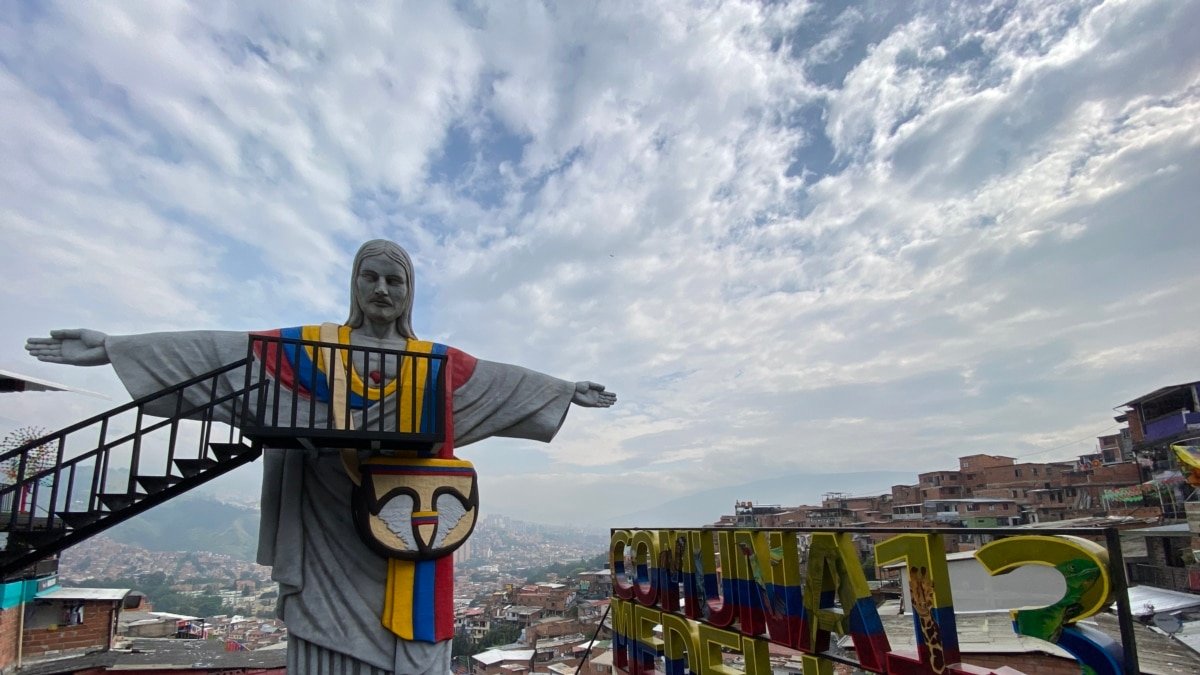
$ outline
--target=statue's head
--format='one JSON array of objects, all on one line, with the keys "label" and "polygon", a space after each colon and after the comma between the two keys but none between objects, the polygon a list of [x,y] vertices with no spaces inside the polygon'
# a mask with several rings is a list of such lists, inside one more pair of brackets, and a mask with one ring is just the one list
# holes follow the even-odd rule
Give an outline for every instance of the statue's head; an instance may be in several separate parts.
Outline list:
[{"label": "statue's head", "polygon": [[400,308],[400,313],[395,322],[398,333],[406,338],[415,339],[411,318],[415,284],[412,261],[406,251],[396,243],[380,239],[365,242],[357,252],[353,262],[351,280],[351,303],[350,312],[346,324],[354,328],[362,326],[366,318],[363,306],[372,300],[368,297],[362,297],[361,286],[358,282],[364,262],[377,257],[383,261],[398,264],[403,270],[406,276],[406,292]]}]

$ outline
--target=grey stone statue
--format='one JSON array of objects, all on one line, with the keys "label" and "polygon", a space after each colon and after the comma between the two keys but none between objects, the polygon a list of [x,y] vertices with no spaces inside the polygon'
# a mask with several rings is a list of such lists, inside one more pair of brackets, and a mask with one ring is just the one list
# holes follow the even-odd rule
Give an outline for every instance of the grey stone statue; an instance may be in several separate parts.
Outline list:
[{"label": "grey stone statue", "polygon": [[[280,585],[279,615],[289,627],[289,672],[339,675],[355,673],[442,674],[449,672],[452,611],[452,568],[448,558],[409,564],[383,557],[361,540],[353,522],[350,502],[354,485],[338,449],[288,450],[265,449],[258,562],[272,566],[272,576]],[[449,355],[452,375],[446,379],[453,391],[451,436],[454,449],[494,435],[550,442],[560,427],[571,404],[604,408],[615,404],[616,395],[593,381],[569,382],[517,366],[476,359],[455,349],[433,344]],[[142,397],[246,356],[247,332],[203,331],[114,336],[87,329],[53,330],[49,338],[29,338],[25,349],[38,360],[73,365],[95,366],[111,363],[132,396]],[[413,266],[407,252],[395,243],[378,239],[362,245],[352,267],[350,315],[341,331],[351,345],[398,349],[414,348],[417,343],[411,323],[414,286]],[[382,402],[364,413],[355,413],[353,424],[370,425],[395,418],[395,403]],[[310,417],[307,402],[296,423],[324,426],[329,406],[315,406]],[[217,387],[232,392],[244,385],[245,372],[232,372]],[[149,412],[167,417],[175,412],[173,398],[151,406]],[[286,336],[311,336],[315,326],[268,332]],[[275,405],[289,408],[292,394],[284,388]],[[217,420],[234,421],[234,409],[218,410]],[[391,612],[388,625],[382,619],[385,601]],[[439,500],[438,511],[454,512]],[[396,377],[394,371],[371,376]]]}]

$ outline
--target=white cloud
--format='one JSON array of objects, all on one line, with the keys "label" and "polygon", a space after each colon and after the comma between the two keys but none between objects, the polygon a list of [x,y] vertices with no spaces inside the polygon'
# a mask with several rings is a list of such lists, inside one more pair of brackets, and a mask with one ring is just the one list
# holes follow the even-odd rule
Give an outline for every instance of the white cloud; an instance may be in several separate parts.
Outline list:
[{"label": "white cloud", "polygon": [[[113,393],[120,389],[110,374],[37,365],[21,354],[20,340],[64,323],[124,331],[200,326],[244,329],[343,318],[349,255],[365,237],[392,236],[409,247],[417,263],[417,331],[479,355],[606,383],[622,396],[614,411],[572,414],[559,439],[520,460],[546,496],[563,495],[562,477],[578,476],[580,511],[620,513],[631,509],[604,504],[604,485],[659,486],[663,496],[795,470],[932,469],[972,452],[1023,454],[1103,430],[1113,404],[1163,384],[1195,378],[1178,352],[1192,347],[1178,321],[1197,314],[1194,227],[1200,146],[1200,55],[1190,30],[1200,19],[1197,2],[961,3],[836,12],[816,3],[561,5],[523,4],[291,6],[64,5],[0,10],[0,153],[0,259],[9,281],[0,295],[11,319],[0,330],[0,365]],[[489,460],[491,509],[519,508],[521,478]],[[71,413],[37,399],[15,414],[66,423]],[[1064,457],[1091,447],[1080,442],[1055,451]]]}]

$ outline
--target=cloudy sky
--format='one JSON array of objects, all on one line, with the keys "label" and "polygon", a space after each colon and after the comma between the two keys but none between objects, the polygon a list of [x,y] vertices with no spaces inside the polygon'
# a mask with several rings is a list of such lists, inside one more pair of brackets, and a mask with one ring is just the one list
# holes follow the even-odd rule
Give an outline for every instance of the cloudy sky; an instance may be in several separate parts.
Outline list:
[{"label": "cloudy sky", "polygon": [[955,468],[957,456],[982,452],[1053,461],[1091,451],[1097,435],[1115,430],[1112,407],[1162,385],[1200,379],[1200,226],[1200,1],[1113,1],[844,3],[464,2],[264,3],[0,3],[0,304],[0,367],[108,394],[112,401],[71,394],[11,396],[0,402],[0,426],[61,426],[127,398],[110,368],[75,369],[34,362],[20,348],[25,337],[73,325],[120,333],[197,328],[256,329],[344,319],[351,254],[366,239],[386,236],[405,245],[416,261],[417,333],[486,358],[607,384],[621,399],[611,411],[574,410],[554,444],[490,441],[463,450],[482,470],[486,510],[551,522],[601,518],[709,487],[797,473]]}]

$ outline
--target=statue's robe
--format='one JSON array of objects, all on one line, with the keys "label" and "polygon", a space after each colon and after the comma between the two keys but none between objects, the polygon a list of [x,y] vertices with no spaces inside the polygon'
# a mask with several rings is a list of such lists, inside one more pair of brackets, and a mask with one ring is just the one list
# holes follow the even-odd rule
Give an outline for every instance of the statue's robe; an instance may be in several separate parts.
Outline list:
[{"label": "statue's robe", "polygon": [[[289,629],[289,668],[295,672],[335,674],[375,670],[416,675],[447,672],[449,666],[452,601],[452,564],[447,557],[414,570],[411,639],[403,639],[382,625],[388,561],[363,544],[353,523],[350,502],[353,484],[346,473],[338,450],[289,450],[265,448],[258,563],[272,566],[272,577],[280,586],[278,613]],[[447,442],[458,448],[493,435],[550,442],[562,424],[574,393],[574,384],[520,367],[477,359],[446,346],[409,340],[408,350],[444,354],[452,405],[447,418]],[[132,396],[142,397],[248,356],[248,333],[200,331],[109,337],[105,344],[114,368]],[[292,396],[298,396],[296,424],[324,427],[330,410],[320,394],[320,377],[305,383],[298,362],[293,362],[290,375],[275,368],[278,359],[267,353],[268,377],[281,382],[276,406],[291,415]],[[356,425],[372,428],[383,414],[385,428],[395,428],[395,396],[354,415]],[[245,387],[247,372],[238,368],[216,379],[217,394],[231,393]],[[171,417],[178,407],[176,396],[166,396],[147,407],[150,414]],[[266,333],[317,340],[319,327],[309,326]],[[210,400],[210,392],[199,387],[188,390],[185,403],[200,405]],[[232,401],[216,412],[216,421],[232,421]],[[257,382],[261,369],[257,363],[251,368],[250,381]],[[350,330],[342,328],[339,342],[348,343]]]}]

